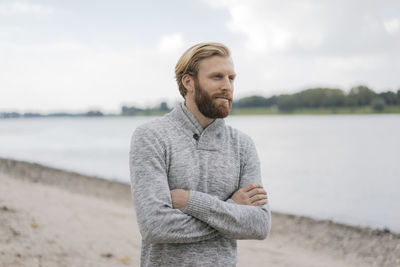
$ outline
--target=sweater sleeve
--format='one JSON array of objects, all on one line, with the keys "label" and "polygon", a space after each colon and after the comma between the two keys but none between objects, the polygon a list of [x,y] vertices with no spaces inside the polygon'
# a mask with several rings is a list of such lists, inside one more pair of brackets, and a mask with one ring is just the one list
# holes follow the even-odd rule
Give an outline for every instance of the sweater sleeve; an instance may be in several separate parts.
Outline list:
[{"label": "sweater sleeve", "polygon": [[140,232],[144,241],[150,243],[186,243],[197,242],[213,238],[220,234],[206,223],[176,209],[173,209],[167,175],[165,156],[165,150],[161,141],[156,135],[154,131],[145,127],[138,127],[132,136],[130,152],[130,170],[132,193],[138,223]]},{"label": "sweater sleeve", "polygon": [[[218,198],[202,192],[194,191],[190,191],[190,198],[184,212],[203,221],[220,232],[220,234],[228,238],[235,239],[265,239],[269,234],[271,226],[271,214],[269,204],[261,206],[252,206],[236,204],[233,200],[229,199],[227,201],[223,201]],[[256,150],[255,146],[252,140],[248,137],[244,156],[246,160],[241,168],[240,183],[239,187],[241,188],[248,184],[261,184],[261,175],[259,159]]]}]

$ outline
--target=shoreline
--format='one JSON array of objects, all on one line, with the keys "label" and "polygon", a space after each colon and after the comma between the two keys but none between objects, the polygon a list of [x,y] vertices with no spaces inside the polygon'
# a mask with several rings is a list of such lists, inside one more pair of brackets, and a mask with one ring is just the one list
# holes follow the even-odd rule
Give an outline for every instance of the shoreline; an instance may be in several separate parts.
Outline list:
[{"label": "shoreline", "polygon": [[[32,260],[44,265],[83,265],[87,257],[94,260],[86,266],[106,266],[112,264],[124,266],[138,266],[140,254],[140,235],[137,228],[129,184],[79,174],[48,167],[39,164],[0,158],[0,184],[4,191],[0,190],[0,267],[7,263],[13,266],[31,266]],[[383,230],[350,226],[326,220],[316,220],[308,217],[272,212],[272,229],[269,239],[262,241],[243,240],[238,242],[238,266],[264,266],[270,264],[274,266],[394,266],[400,263],[400,235]],[[81,224],[68,220],[77,232],[83,227],[87,232],[81,233],[84,237],[80,243],[92,246],[94,251],[88,254],[82,251],[83,255],[79,255],[79,246],[74,238],[69,238],[61,225],[65,220],[58,221],[50,217],[63,216],[69,212],[81,218]],[[47,201],[53,205],[54,210],[42,211],[45,206],[39,201]],[[119,252],[108,252],[103,246],[110,243],[110,249],[116,247]],[[96,223],[102,226],[98,230],[88,228]],[[30,219],[27,229],[19,222]],[[65,241],[55,241],[59,235],[65,235]],[[37,202],[32,201],[24,195],[32,195],[32,199],[36,196]],[[96,236],[100,233],[107,233],[102,239]],[[41,240],[37,248],[32,248],[33,244]],[[45,231],[37,234],[36,228]],[[30,249],[26,248],[25,244],[31,244]],[[106,212],[100,208],[108,207]],[[95,216],[88,211],[97,212]],[[110,230],[110,224],[115,226]],[[54,212],[61,212],[57,216]],[[112,235],[116,239],[109,239]]]},{"label": "shoreline", "polygon": [[[370,106],[351,107],[321,108],[297,108],[291,111],[284,111],[269,107],[259,107],[237,108],[233,108],[229,116],[250,116],[269,115],[267,116],[288,115],[400,115],[400,105],[390,105],[385,107],[385,109],[380,111],[376,111]],[[8,120],[11,119],[27,119],[50,118],[94,118],[92,119],[101,118],[122,118],[145,117],[159,117],[166,114],[170,111],[159,111],[143,112],[132,115],[112,114],[92,115],[68,113],[62,113],[61,115],[43,114],[33,115],[35,116],[22,114],[11,116],[4,116],[0,111],[0,119]],[[3,112],[3,114],[10,113],[14,113],[12,112]]]}]

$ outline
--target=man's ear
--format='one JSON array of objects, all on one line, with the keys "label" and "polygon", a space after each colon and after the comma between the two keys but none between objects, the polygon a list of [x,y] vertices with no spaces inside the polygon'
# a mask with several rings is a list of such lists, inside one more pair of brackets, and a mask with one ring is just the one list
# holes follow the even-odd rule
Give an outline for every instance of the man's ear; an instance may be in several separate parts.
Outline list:
[{"label": "man's ear", "polygon": [[192,94],[194,91],[194,80],[192,76],[188,74],[185,74],[182,78],[182,83],[187,90],[187,92]]}]

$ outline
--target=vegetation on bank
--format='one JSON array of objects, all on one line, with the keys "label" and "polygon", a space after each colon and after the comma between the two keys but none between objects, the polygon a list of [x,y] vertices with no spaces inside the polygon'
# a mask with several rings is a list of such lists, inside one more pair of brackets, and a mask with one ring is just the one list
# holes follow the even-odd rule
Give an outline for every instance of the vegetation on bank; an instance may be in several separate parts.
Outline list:
[{"label": "vegetation on bank", "polygon": [[337,113],[341,114],[348,113],[399,113],[400,105],[400,88],[396,93],[389,91],[380,93],[376,93],[366,86],[353,87],[347,94],[341,89],[323,88],[315,88],[304,90],[300,92],[292,94],[284,94],[267,98],[260,96],[253,96],[242,98],[237,101],[233,104],[233,113],[240,114],[246,113],[251,114],[274,114],[278,113],[311,114],[333,114]]},{"label": "vegetation on bank", "polygon": [[[313,88],[304,90],[297,93],[276,95],[267,98],[262,96],[251,96],[238,99],[234,101],[231,114],[236,115],[278,114],[362,114],[385,113],[400,113],[400,89],[395,92],[389,91],[376,93],[371,89],[366,86],[361,86],[354,87],[347,93],[340,89],[332,88]],[[16,112],[0,113],[0,118],[37,117],[55,117],[78,116],[98,117],[101,116],[159,116],[171,111],[166,102],[162,102],[157,107],[144,109],[133,106],[123,106],[119,114],[104,114],[100,111],[96,110],[92,110],[85,113],[74,114],[66,113],[55,113],[44,115],[37,113],[27,113],[21,114]]]},{"label": "vegetation on bank", "polygon": [[[400,88],[396,93],[389,91],[377,93],[365,86],[352,87],[348,94],[341,89],[323,88],[314,88],[305,90],[292,94],[275,95],[268,98],[261,96],[251,96],[242,98],[234,101],[231,115],[238,115],[276,114],[362,114],[385,113],[400,113]],[[140,115],[154,115],[162,114],[169,111],[167,104],[163,101],[158,108],[145,110],[134,107],[122,107],[121,115],[125,116]]]},{"label": "vegetation on bank", "polygon": [[320,115],[343,114],[395,114],[400,113],[400,106],[386,106],[383,110],[378,112],[374,110],[370,105],[366,107],[357,107],[351,108],[347,107],[331,108],[303,108],[288,112],[278,110],[277,108],[267,108],[263,107],[255,108],[236,108],[232,110],[231,115],[280,115],[284,114],[291,115]]}]

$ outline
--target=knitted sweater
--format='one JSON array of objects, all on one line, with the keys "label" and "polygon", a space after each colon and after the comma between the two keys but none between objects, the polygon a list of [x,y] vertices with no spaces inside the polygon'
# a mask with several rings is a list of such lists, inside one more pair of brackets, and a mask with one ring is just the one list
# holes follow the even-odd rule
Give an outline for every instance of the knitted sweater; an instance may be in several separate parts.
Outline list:
[{"label": "knitted sweater", "polygon": [[[204,129],[184,104],[180,104],[168,114],[138,127],[133,133],[130,152],[130,167],[132,192],[138,224],[142,237],[141,266],[236,266],[237,258],[237,239],[266,239],[271,225],[271,216],[268,204],[263,206],[250,206],[237,204],[230,198],[235,191],[248,184],[261,184],[260,165],[254,144],[248,136],[225,124],[224,119],[217,119]],[[170,193],[171,189],[183,189],[191,191],[189,200],[184,212],[173,208]]]}]

